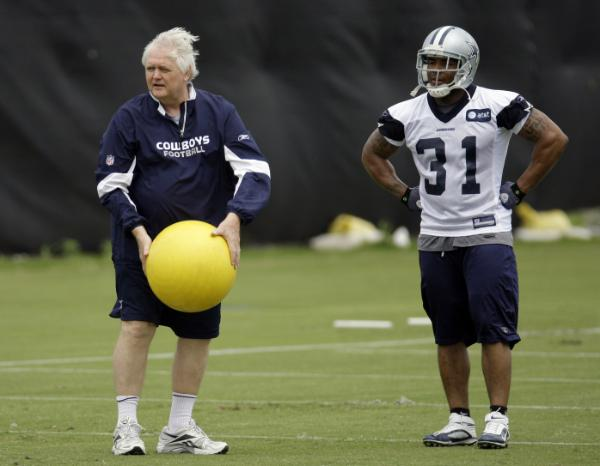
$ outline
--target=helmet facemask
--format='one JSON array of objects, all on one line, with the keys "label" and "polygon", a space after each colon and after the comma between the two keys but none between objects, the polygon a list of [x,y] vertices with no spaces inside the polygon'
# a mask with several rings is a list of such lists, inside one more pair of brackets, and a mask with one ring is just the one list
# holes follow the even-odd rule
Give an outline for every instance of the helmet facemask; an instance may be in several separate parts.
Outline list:
[{"label": "helmet facemask", "polygon": [[[425,87],[432,97],[445,97],[454,89],[459,88],[463,88],[463,84],[470,71],[470,64],[465,58],[455,54],[447,54],[432,53],[426,50],[419,50],[417,57],[417,67],[419,85]],[[429,61],[433,58],[442,58],[445,62],[445,66],[439,67],[429,68]],[[449,82],[441,82],[440,77],[441,73],[454,73],[453,79]]]}]

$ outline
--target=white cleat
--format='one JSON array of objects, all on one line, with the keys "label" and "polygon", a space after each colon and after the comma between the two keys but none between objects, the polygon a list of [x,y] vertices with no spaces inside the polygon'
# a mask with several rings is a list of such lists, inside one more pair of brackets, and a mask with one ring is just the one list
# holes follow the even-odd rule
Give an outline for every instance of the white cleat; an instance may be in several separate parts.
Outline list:
[{"label": "white cleat", "polygon": [[115,455],[145,455],[145,446],[143,441],[140,437],[142,427],[136,422],[127,417],[120,420],[117,425],[113,434],[113,442],[112,453]]},{"label": "white cleat", "polygon": [[423,438],[423,444],[429,447],[444,446],[472,445],[477,442],[475,426],[474,420],[470,416],[465,416],[455,413],[451,413],[449,419],[449,423],[439,431],[428,435]]},{"label": "white cleat", "polygon": [[211,440],[203,430],[192,419],[189,425],[174,433],[168,432],[167,427],[164,428],[160,434],[157,449],[157,453],[189,453],[197,455],[203,455],[226,454],[229,448],[228,444],[224,442],[216,441]]},{"label": "white cleat", "polygon": [[485,449],[499,449],[507,447],[510,436],[509,429],[508,430],[509,422],[508,417],[498,412],[490,412],[485,417],[485,428],[482,434],[477,441],[477,447]]}]

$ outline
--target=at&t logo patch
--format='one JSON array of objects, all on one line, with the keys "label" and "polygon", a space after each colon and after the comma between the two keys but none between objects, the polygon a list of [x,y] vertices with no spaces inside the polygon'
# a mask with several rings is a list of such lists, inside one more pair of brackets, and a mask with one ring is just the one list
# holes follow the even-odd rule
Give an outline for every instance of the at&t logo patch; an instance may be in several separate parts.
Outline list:
[{"label": "at&t logo patch", "polygon": [[488,107],[488,109],[473,109],[467,110],[466,115],[466,121],[483,122],[487,122],[491,120],[491,111]]}]

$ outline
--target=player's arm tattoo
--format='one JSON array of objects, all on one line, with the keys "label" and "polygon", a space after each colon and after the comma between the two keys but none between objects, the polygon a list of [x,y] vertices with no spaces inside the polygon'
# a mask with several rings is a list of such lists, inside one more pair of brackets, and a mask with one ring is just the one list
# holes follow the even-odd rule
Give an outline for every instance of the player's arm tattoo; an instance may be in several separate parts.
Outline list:
[{"label": "player's arm tattoo", "polygon": [[386,159],[390,157],[398,148],[398,147],[390,143],[382,136],[378,130],[375,130],[369,137],[365,146],[365,150],[382,158]]},{"label": "player's arm tattoo", "polygon": [[543,134],[548,130],[549,126],[549,118],[542,112],[534,108],[531,114],[521,129],[518,134],[526,139],[534,142],[538,141]]},{"label": "player's arm tattoo", "polygon": [[406,192],[407,185],[398,178],[394,167],[388,159],[397,151],[398,147],[388,142],[380,133],[378,129],[375,129],[368,138],[363,148],[362,157],[362,162],[364,167],[374,181],[382,187],[396,196],[401,198]]},{"label": "player's arm tattoo", "polygon": [[518,134],[526,139],[534,143],[531,155],[532,160],[529,165],[517,180],[518,185],[523,192],[528,192],[539,183],[555,164],[564,150],[569,139],[556,124],[546,115],[541,111],[533,109],[531,114],[521,129]]}]

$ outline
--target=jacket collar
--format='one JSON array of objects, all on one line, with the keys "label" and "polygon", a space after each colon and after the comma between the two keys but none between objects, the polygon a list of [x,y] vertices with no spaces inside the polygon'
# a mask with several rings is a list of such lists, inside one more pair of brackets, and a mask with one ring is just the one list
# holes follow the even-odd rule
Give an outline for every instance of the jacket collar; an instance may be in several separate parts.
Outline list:
[{"label": "jacket collar", "polygon": [[[164,108],[158,99],[155,98],[149,90],[148,92],[150,96],[157,104],[157,110],[161,115],[166,116],[166,112]],[[196,92],[194,87],[191,82],[188,82],[187,86],[188,88],[188,92],[189,96],[188,101],[191,101],[196,99]]]}]

